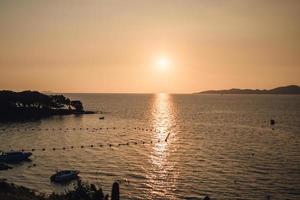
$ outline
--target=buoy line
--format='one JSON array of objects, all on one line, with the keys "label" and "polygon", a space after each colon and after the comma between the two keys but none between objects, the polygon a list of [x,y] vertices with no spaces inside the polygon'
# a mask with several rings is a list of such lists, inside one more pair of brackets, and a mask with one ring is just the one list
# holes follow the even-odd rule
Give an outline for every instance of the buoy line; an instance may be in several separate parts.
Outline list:
[{"label": "buoy line", "polygon": [[[36,148],[22,148],[17,151],[19,151],[25,152],[23,151],[30,152],[41,151],[43,152],[48,151],[46,152],[53,151],[57,151],[61,150],[62,151],[67,150],[71,150],[89,148],[94,148],[107,147],[111,148],[114,147],[140,145],[148,145],[156,143],[154,142],[160,143],[161,141],[162,140],[158,140],[156,141],[152,141],[148,142],[142,141],[133,141],[125,143],[99,143],[87,145],[81,145],[58,147],[51,147],[45,148],[47,147],[41,148],[42,147]],[[15,151],[18,149],[16,148],[12,148],[12,149],[8,151]]]},{"label": "buoy line", "polygon": [[92,131],[111,130],[138,130],[148,132],[153,132],[160,133],[162,132],[156,129],[147,128],[137,127],[129,128],[131,127],[62,127],[58,128],[4,128],[0,129],[0,131],[4,132],[6,131],[10,132],[11,131],[15,131],[19,132],[24,131],[44,131],[48,132],[55,131]]}]

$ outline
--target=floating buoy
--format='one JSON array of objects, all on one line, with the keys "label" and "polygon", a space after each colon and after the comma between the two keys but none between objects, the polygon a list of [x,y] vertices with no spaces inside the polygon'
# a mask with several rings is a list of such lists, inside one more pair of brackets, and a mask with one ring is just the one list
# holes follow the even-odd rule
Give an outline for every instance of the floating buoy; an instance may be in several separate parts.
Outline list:
[{"label": "floating buoy", "polygon": [[61,148],[64,150],[65,150],[65,147]]},{"label": "floating buoy", "polygon": [[42,151],[45,151],[45,148],[43,148]]},{"label": "floating buoy", "polygon": [[270,125],[273,125],[271,126],[275,125],[275,120],[273,119],[270,120]]},{"label": "floating buoy", "polygon": [[57,148],[53,148],[53,151],[57,150],[55,149]]},{"label": "floating buoy", "polygon": [[32,150],[33,151],[35,151],[34,147]]},{"label": "floating buoy", "polygon": [[71,146],[71,149],[75,148],[73,147],[75,146]]},{"label": "floating buoy", "polygon": [[81,147],[82,148],[84,148],[83,144]]}]

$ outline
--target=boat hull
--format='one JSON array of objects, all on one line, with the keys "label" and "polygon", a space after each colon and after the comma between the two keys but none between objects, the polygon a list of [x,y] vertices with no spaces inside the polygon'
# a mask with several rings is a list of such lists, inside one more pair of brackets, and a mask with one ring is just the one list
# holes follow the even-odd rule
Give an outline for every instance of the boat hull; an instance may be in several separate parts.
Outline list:
[{"label": "boat hull", "polygon": [[0,155],[0,162],[8,163],[21,162],[29,159],[29,157],[33,154],[29,152],[21,152],[23,153],[19,152],[21,153],[10,153],[2,155]]},{"label": "boat hull", "polygon": [[50,179],[53,182],[60,183],[67,182],[78,179],[79,178],[78,173],[79,175],[79,171],[65,170],[66,171],[61,171],[51,176]]}]

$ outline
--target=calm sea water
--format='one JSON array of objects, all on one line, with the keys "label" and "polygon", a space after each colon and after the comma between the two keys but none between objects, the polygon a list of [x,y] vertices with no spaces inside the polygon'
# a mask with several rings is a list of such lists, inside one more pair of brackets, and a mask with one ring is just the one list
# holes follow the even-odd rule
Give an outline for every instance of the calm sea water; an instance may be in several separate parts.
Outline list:
[{"label": "calm sea water", "polygon": [[[175,95],[159,94],[155,95],[117,94],[66,94],[70,99],[81,99],[87,110],[101,111],[103,114],[76,116],[53,117],[38,121],[0,124],[0,150],[19,149],[37,149],[33,152],[32,161],[16,165],[12,170],[0,171],[0,178],[5,178],[9,181],[48,193],[54,191],[59,193],[72,186],[50,184],[49,177],[58,169],[76,169],[81,171],[82,180],[101,186],[106,193],[110,192],[113,181],[120,181],[122,199],[200,199],[207,195],[215,199],[267,199],[268,194],[273,199],[300,199],[300,96],[259,95]],[[275,119],[277,123],[272,131],[269,119]],[[99,116],[105,116],[105,120],[99,120]],[[129,145],[117,145],[129,142]],[[163,141],[169,135],[167,142]],[[58,149],[65,147],[66,151]],[[58,148],[54,152],[51,148]]]}]

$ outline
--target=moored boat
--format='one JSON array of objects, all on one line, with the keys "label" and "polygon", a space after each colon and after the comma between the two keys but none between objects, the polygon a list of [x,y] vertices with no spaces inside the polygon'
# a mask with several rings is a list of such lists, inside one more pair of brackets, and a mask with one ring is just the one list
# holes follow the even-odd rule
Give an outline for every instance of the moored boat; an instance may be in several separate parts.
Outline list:
[{"label": "moored boat", "polygon": [[0,152],[0,162],[10,163],[15,162],[20,162],[28,159],[32,154],[31,152],[14,151],[9,151],[11,152]]},{"label": "moored boat", "polygon": [[76,170],[62,170],[60,171],[59,171],[54,174],[50,177],[50,180],[53,182],[58,182],[58,183],[71,181],[72,180],[78,179],[79,177],[78,175],[80,172]]}]

